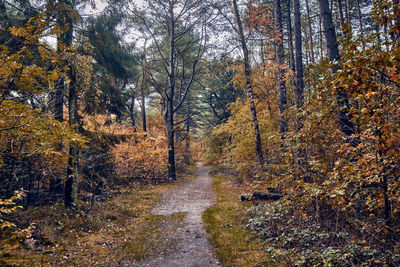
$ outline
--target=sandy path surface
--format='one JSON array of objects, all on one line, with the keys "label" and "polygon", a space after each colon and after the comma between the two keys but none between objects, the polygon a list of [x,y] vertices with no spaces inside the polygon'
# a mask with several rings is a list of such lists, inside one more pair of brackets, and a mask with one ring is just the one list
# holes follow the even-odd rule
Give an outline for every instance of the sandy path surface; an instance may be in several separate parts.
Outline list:
[{"label": "sandy path surface", "polygon": [[[215,196],[212,185],[212,179],[209,174],[210,168],[198,163],[196,171],[196,178],[168,191],[164,194],[161,201],[152,209],[152,214],[168,216],[177,212],[187,212],[186,218],[182,227],[178,229],[172,238],[178,238],[179,242],[176,249],[168,254],[154,257],[139,264],[141,266],[188,266],[192,267],[197,266],[201,267],[210,266],[221,266],[216,258],[213,254],[213,250],[207,239],[207,236],[202,223],[202,215],[205,210],[212,205],[215,200]],[[163,238],[171,238],[167,236]]]}]

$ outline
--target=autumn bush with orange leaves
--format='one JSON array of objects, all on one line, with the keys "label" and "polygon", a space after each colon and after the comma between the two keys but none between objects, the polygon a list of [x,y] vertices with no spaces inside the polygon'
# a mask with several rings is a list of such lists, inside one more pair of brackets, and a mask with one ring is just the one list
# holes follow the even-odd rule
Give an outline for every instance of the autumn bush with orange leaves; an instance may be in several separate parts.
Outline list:
[{"label": "autumn bush with orange leaves", "polygon": [[[115,155],[115,160],[116,172],[121,175],[130,179],[137,180],[150,183],[164,181],[167,176],[167,163],[168,149],[166,132],[162,117],[155,115],[148,115],[148,131],[144,132],[140,130],[134,131],[130,129],[130,134],[127,140],[115,145],[111,152]],[[183,157],[183,146],[180,141],[176,145],[176,159],[178,167],[182,165]]]},{"label": "autumn bush with orange leaves", "polygon": [[113,151],[114,155],[115,155],[116,169],[119,174],[124,176],[145,181],[157,180],[165,177],[166,171],[167,141],[165,135],[155,135],[144,132],[135,132],[127,141],[117,145]]}]

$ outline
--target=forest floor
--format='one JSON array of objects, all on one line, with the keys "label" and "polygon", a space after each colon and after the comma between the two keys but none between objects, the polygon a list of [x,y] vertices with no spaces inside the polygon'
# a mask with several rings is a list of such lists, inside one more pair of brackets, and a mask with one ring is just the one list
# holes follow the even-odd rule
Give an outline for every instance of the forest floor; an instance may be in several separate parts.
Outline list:
[{"label": "forest floor", "polygon": [[207,232],[210,236],[210,241],[216,249],[216,253],[221,263],[225,266],[282,266],[285,264],[271,263],[271,255],[268,250],[269,245],[261,241],[255,234],[246,227],[246,223],[249,218],[248,211],[254,204],[250,202],[244,202],[240,200],[241,194],[249,192],[253,189],[247,185],[234,182],[235,179],[220,175],[214,175],[214,188],[216,192],[216,203],[205,211],[203,215],[203,219]]},{"label": "forest floor", "polygon": [[[211,168],[199,164],[187,171],[180,171],[180,176],[177,182],[152,185],[136,183],[117,189],[105,202],[96,202],[92,205],[80,201],[78,210],[70,211],[66,210],[61,203],[28,209],[18,215],[22,225],[32,225],[28,238],[15,234],[7,238],[0,238],[0,266],[172,266],[230,266],[234,267],[251,266],[257,267],[264,266],[384,266],[386,262],[399,263],[399,254],[369,247],[354,233],[341,226],[340,221],[329,218],[323,219],[310,215],[305,217],[301,214],[285,211],[279,202],[265,201],[241,201],[240,196],[253,190],[252,186],[246,183],[239,183],[235,177],[216,172],[213,178],[209,175]],[[399,264],[387,264],[387,266],[399,266]],[[0,237],[5,236],[0,231]]]},{"label": "forest floor", "polygon": [[[191,197],[196,198],[196,188],[209,186],[205,195],[200,196],[205,200],[193,209],[197,212],[211,204],[212,190],[207,168],[199,167],[196,178],[192,182],[195,172],[194,166],[185,171],[181,171],[177,182],[154,185],[148,185],[137,183],[114,190],[108,200],[104,202],[96,202],[92,205],[80,201],[78,210],[72,211],[65,210],[61,203],[28,209],[20,214],[19,221],[23,224],[32,226],[28,239],[22,237],[26,234],[15,234],[8,238],[0,239],[0,266],[144,266],[152,266],[152,261],[156,262],[155,257],[174,255],[188,244],[182,243],[186,235],[198,240],[203,248],[207,248],[204,233],[197,223],[202,214],[189,211],[191,207],[187,206]],[[168,198],[172,200],[170,211],[164,210],[165,217],[161,212],[156,212],[157,208],[152,211],[155,206],[161,208]],[[173,196],[184,192],[186,187],[186,199],[173,200]],[[191,218],[195,218],[192,226],[185,228],[191,222]],[[178,210],[179,206],[185,206],[186,209]],[[198,256],[203,258],[205,253]],[[193,206],[197,202],[193,200]],[[147,259],[153,259],[143,263]]]},{"label": "forest floor", "polygon": [[[203,213],[208,207],[212,206],[215,200],[215,195],[212,186],[213,182],[209,172],[211,167],[206,167],[199,163],[197,164],[196,175],[193,180],[186,182],[179,186],[171,189],[164,193],[161,201],[153,208],[152,212],[154,215],[171,216],[178,213],[185,213],[186,217],[184,221],[178,229],[172,233],[168,232],[160,239],[165,241],[171,239],[179,240],[174,249],[166,254],[160,254],[147,260],[140,262],[139,266],[189,266],[193,267],[198,266],[220,266],[218,261],[214,256],[203,225],[202,218]],[[168,224],[163,227],[170,227]]]},{"label": "forest floor", "polygon": [[33,225],[29,238],[25,239],[16,235],[7,239],[0,239],[0,266],[219,266],[219,262],[214,256],[202,223],[203,212],[215,202],[212,178],[209,174],[210,168],[198,163],[195,171],[194,166],[180,175],[178,182],[155,185],[134,184],[127,188],[120,188],[105,202],[97,202],[91,207],[84,203],[80,203],[78,211],[68,211],[64,209],[61,203],[53,205],[29,209],[21,215],[26,225]]}]

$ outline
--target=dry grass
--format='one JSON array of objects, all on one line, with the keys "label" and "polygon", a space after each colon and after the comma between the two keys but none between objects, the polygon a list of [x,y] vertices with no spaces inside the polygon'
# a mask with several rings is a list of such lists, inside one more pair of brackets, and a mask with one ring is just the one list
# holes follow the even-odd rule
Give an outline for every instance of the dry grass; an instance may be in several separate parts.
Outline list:
[{"label": "dry grass", "polygon": [[24,221],[36,223],[36,228],[33,232],[34,247],[29,248],[23,240],[16,238],[0,240],[0,266],[116,266],[133,261],[142,260],[153,255],[165,253],[173,248],[178,240],[170,239],[164,242],[160,242],[160,236],[173,232],[183,221],[186,214],[178,213],[168,217],[152,215],[149,211],[161,197],[163,192],[174,186],[178,185],[184,180],[193,178],[194,167],[189,175],[174,184],[150,185],[137,185],[133,188],[123,190],[119,196],[102,203],[95,203],[89,212],[81,202],[80,209],[76,212],[67,212],[61,204],[37,208],[24,214]]},{"label": "dry grass", "polygon": [[143,223],[136,229],[132,233],[127,240],[120,245],[118,258],[123,259],[126,261],[140,261],[155,255],[165,254],[169,251],[174,250],[179,240],[172,238],[167,239],[163,238],[165,235],[173,233],[173,231],[181,226],[183,221],[186,216],[186,213],[176,213],[169,217],[159,216],[150,214],[145,217]]},{"label": "dry grass", "polygon": [[[266,266],[263,263],[268,261],[270,257],[264,243],[259,240],[253,233],[245,228],[246,211],[252,204],[240,202],[240,193],[244,190],[230,181],[219,176],[214,176],[214,185],[217,195],[217,200],[215,206],[207,209],[203,216],[203,220],[206,226],[206,230],[211,237],[211,241],[216,248],[217,255],[221,262],[226,266]],[[280,266],[268,264],[267,266]]]}]

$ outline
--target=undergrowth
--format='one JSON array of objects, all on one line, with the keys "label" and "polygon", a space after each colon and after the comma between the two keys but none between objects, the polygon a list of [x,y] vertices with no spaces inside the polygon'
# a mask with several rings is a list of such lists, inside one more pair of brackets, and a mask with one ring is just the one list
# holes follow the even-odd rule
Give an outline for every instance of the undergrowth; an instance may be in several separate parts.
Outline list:
[{"label": "undergrowth", "polygon": [[[247,213],[247,209],[250,208],[250,204],[241,202],[239,197],[240,193],[243,189],[220,176],[214,176],[214,185],[217,195],[216,204],[206,210],[203,216],[203,220],[205,223],[206,230],[210,236],[212,244],[216,247],[216,253],[222,264],[226,266],[252,266],[263,263],[270,258],[270,254],[265,249],[265,244],[258,239],[250,230],[246,229],[245,224]],[[279,266],[277,263],[275,266]]]},{"label": "undergrowth", "polygon": [[186,215],[185,213],[177,213],[169,217],[153,215],[149,212],[155,204],[159,201],[163,192],[193,177],[194,168],[191,168],[189,173],[174,183],[155,185],[134,184],[133,188],[120,188],[118,194],[105,202],[95,202],[91,207],[82,202],[78,206],[78,211],[68,211],[60,204],[39,207],[25,211],[19,216],[22,224],[31,225],[32,230],[28,238],[24,238],[20,235],[0,239],[0,266],[81,266],[85,265],[94,266],[117,266],[123,264],[129,265],[154,255],[166,253],[174,248],[178,240],[171,239],[161,242],[161,236],[175,231],[182,223]]},{"label": "undergrowth", "polygon": [[[247,223],[246,227],[254,231],[262,241],[269,245],[268,249],[274,255],[283,256],[286,260],[286,265],[305,266],[399,266],[400,255],[391,251],[381,246],[373,247],[363,238],[358,229],[354,229],[348,222],[339,216],[335,218],[331,218],[326,216],[322,217],[318,214],[306,213],[299,213],[295,204],[288,201],[284,201],[267,203],[249,208],[247,214]],[[276,259],[273,257],[266,263],[277,263]]]},{"label": "undergrowth", "polygon": [[331,217],[321,216],[324,212],[320,209],[319,214],[311,212],[305,209],[300,210],[296,204],[285,198],[279,201],[240,202],[240,194],[248,189],[245,184],[237,185],[231,180],[217,175],[214,179],[214,186],[217,193],[217,201],[215,205],[207,210],[203,216],[207,231],[211,237],[211,241],[216,248],[217,255],[225,266],[399,266],[400,258],[400,249],[388,250],[383,247],[372,247],[360,234],[361,229],[356,229],[339,215]]}]

